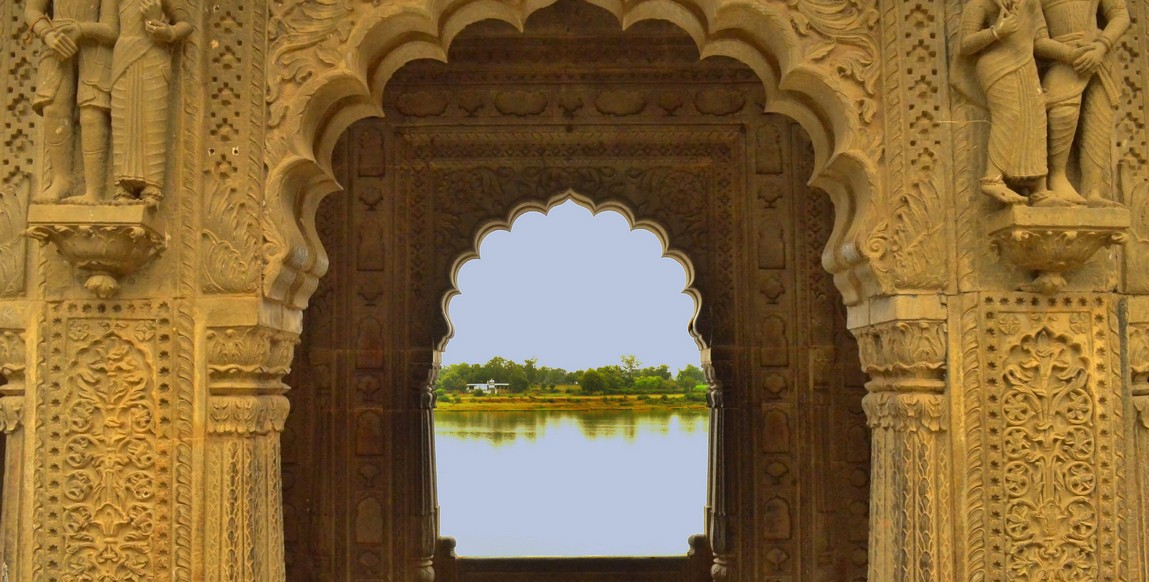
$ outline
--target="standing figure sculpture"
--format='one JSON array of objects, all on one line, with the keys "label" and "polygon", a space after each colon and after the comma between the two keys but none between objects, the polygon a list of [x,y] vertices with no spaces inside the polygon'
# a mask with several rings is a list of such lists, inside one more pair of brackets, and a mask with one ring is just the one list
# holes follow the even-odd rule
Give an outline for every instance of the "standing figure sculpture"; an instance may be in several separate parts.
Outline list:
[{"label": "standing figure sculpture", "polygon": [[[1060,61],[1072,58],[1072,51],[1068,46],[1049,38],[1039,0],[971,0],[962,13],[960,52],[963,61],[955,72],[956,88],[988,109],[991,121],[986,173],[980,182],[983,193],[1007,204],[1022,204],[1028,200],[1013,188],[1021,186],[1029,192],[1029,203],[1039,206],[1070,206],[1074,203],[1052,196],[1047,187],[1047,123],[1041,84],[1035,55]],[[975,76],[976,82],[963,82],[962,73]]]},{"label": "standing figure sculpture", "polygon": [[110,101],[107,89],[112,49],[118,33],[117,17],[113,0],[27,0],[25,16],[31,30],[44,44],[40,57],[37,88],[32,107],[45,119],[45,152],[49,167],[45,187],[33,197],[38,202],[54,202],[72,194],[76,179],[74,167],[75,151],[75,114],[78,107],[84,182],[82,201],[94,203],[102,201],[107,183],[107,162]]},{"label": "standing figure sculpture", "polygon": [[187,37],[192,31],[191,25],[185,22],[167,20],[173,13],[166,0],[118,0],[120,34],[114,48],[111,77],[111,101],[113,136],[113,177],[118,201],[139,199],[152,206],[158,205],[163,196],[168,126],[168,107],[172,70],[170,45]]},{"label": "standing figure sculpture", "polygon": [[[1132,24],[1125,0],[1042,0],[1042,8],[1052,38],[1074,48],[1074,59],[1067,62],[1056,61],[1050,64],[1043,81],[1047,104],[1049,125],[1049,144],[1050,186],[1060,197],[1091,206],[1120,206],[1106,199],[1103,192],[1111,160],[1114,113],[1119,91],[1110,67],[1111,49]],[[1075,141],[1081,191],[1075,189],[1067,175]],[[1099,17],[1104,19],[1105,29],[1098,27]]]}]

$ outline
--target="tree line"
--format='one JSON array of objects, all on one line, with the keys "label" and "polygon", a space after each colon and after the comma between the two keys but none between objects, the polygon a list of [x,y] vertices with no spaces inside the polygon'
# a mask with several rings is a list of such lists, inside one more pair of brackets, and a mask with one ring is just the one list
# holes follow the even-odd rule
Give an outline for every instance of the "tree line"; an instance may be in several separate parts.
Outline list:
[{"label": "tree line", "polygon": [[559,387],[577,385],[583,394],[655,394],[704,392],[706,388],[705,374],[696,366],[690,364],[673,375],[667,365],[645,366],[633,355],[623,355],[618,364],[574,371],[538,365],[538,358],[531,358],[519,363],[500,357],[494,357],[485,364],[462,363],[445,366],[440,371],[435,389],[447,392],[465,392],[470,384],[480,384],[492,380],[509,385],[502,389],[512,393],[556,391]]}]

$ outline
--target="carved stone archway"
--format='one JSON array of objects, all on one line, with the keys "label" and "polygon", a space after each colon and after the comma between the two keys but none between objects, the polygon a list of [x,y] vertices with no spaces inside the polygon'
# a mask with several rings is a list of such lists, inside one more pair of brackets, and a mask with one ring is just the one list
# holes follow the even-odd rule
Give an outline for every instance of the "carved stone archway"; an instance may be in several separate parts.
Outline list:
[{"label": "carved stone archway", "polygon": [[[315,239],[312,215],[302,209],[315,209],[316,201],[340,188],[331,178],[330,154],[337,139],[353,121],[378,114],[389,78],[408,61],[421,58],[443,60],[454,37],[468,25],[486,19],[502,20],[520,28],[530,15],[551,2],[512,4],[474,0],[446,4],[413,2],[378,6],[333,4],[317,11],[285,3],[274,34],[269,61],[285,71],[271,84],[267,142],[268,254],[264,289],[268,299],[302,309],[327,265],[321,245]],[[865,5],[845,6],[826,1],[753,5],[732,2],[647,0],[637,3],[595,3],[615,15],[624,26],[648,19],[670,20],[693,37],[702,56],[730,56],[756,71],[765,89],[768,107],[799,121],[811,136],[817,157],[812,183],[832,195],[840,217],[825,260],[850,304],[878,291],[881,285],[866,263],[861,231],[874,194],[881,189],[874,152],[878,133],[866,130],[880,123],[876,89],[878,49],[870,33],[877,19],[877,10]]]},{"label": "carved stone archway", "polygon": [[[313,220],[323,198],[338,189],[339,136],[357,120],[382,114],[395,72],[416,58],[443,60],[466,26],[489,19],[519,27],[551,2],[484,0],[180,0],[128,28],[137,41],[153,27],[165,46],[150,52],[153,91],[134,90],[111,107],[97,93],[74,104],[56,94],[55,126],[46,128],[40,105],[50,90],[38,73],[39,57],[70,59],[65,42],[49,55],[45,37],[73,34],[63,0],[18,0],[0,5],[0,112],[0,374],[0,430],[7,433],[0,566],[11,580],[60,581],[83,575],[209,581],[284,579],[278,442],[288,410],[285,384],[307,305],[323,306],[313,292],[329,265]],[[972,36],[1001,41],[990,21],[962,28],[965,0],[604,0],[596,3],[626,28],[661,19],[686,32],[702,56],[730,56],[754,70],[767,106],[802,125],[815,152],[805,174],[834,201],[834,225],[820,262],[834,275],[835,291],[848,305],[847,326],[859,342],[857,370],[869,376],[864,408],[873,435],[868,574],[871,581],[1005,580],[1057,576],[1068,563],[1076,579],[1149,580],[1145,518],[1149,504],[1149,341],[1149,120],[1149,15],[1143,2],[1103,0],[1100,18],[1051,19],[1060,28],[1095,21],[1118,25],[1089,49],[1108,62],[1107,105],[1117,112],[1112,134],[1094,133],[1090,153],[1115,155],[1102,189],[1129,210],[1012,208],[980,194],[990,118],[955,90],[955,63]],[[168,123],[144,123],[153,152],[164,151],[164,198],[119,204],[33,199],[52,191],[46,152],[104,157],[97,139],[85,151],[66,135],[73,116],[100,130],[105,110],[148,100],[148,115],[167,114]],[[394,384],[422,391],[435,360],[430,339],[396,364]],[[780,505],[751,483],[737,492],[753,512],[768,514]],[[732,575],[795,581],[815,575],[809,568],[781,574],[756,563]],[[737,541],[774,562],[793,555],[773,539]],[[99,25],[84,48],[121,39]],[[779,323],[757,313],[750,316],[759,334]],[[757,370],[744,385],[782,386]],[[1055,376],[1034,377],[1034,360],[1058,368]],[[378,556],[388,565],[405,559],[403,552]],[[310,365],[330,364],[307,348]],[[778,291],[765,274],[755,285]],[[739,248],[762,243],[756,231]],[[1122,251],[1088,251],[1123,242]]]}]

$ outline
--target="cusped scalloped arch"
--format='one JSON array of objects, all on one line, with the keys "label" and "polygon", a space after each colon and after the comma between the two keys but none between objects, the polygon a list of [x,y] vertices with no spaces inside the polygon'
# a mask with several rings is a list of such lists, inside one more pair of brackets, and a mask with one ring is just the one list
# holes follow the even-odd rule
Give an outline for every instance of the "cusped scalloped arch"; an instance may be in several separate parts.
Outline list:
[{"label": "cusped scalloped arch", "polygon": [[568,189],[543,200],[525,201],[513,209],[507,217],[485,223],[475,235],[471,249],[457,258],[451,268],[451,287],[442,297],[440,310],[446,332],[437,339],[436,349],[442,351],[446,349],[447,344],[454,336],[454,328],[449,316],[448,306],[452,298],[460,294],[458,287],[458,276],[463,266],[470,261],[479,259],[482,242],[489,234],[499,231],[510,231],[515,221],[524,214],[531,212],[546,214],[558,205],[571,201],[597,215],[603,212],[616,212],[624,218],[632,230],[641,229],[652,233],[662,245],[662,258],[671,258],[685,270],[685,285],[682,292],[692,299],[694,307],[690,320],[688,331],[701,351],[708,347],[697,325],[702,306],[702,293],[695,285],[696,272],[694,266],[685,250],[675,247],[666,229],[656,221],[637,216],[625,202],[608,199],[597,201],[572,189]]},{"label": "cusped scalloped arch", "polygon": [[[303,309],[329,263],[314,228],[314,214],[320,199],[341,189],[331,173],[331,153],[338,138],[355,120],[382,115],[383,90],[396,71],[416,58],[446,61],[450,42],[469,24],[488,19],[504,20],[521,30],[529,16],[555,0],[401,0],[379,4],[352,0],[329,0],[320,4],[293,0],[276,5],[268,70],[279,71],[269,84],[268,182],[266,192],[264,293],[271,301]],[[624,28],[648,18],[670,21],[694,38],[703,58],[721,55],[739,60],[755,71],[765,87],[768,109],[796,119],[810,135],[815,151],[815,170],[810,184],[831,194],[836,210],[835,230],[822,258],[848,303],[856,303],[876,286],[867,273],[859,232],[879,180],[876,163],[880,134],[874,85],[878,74],[874,0],[843,2],[839,0],[588,0],[614,14]]]}]

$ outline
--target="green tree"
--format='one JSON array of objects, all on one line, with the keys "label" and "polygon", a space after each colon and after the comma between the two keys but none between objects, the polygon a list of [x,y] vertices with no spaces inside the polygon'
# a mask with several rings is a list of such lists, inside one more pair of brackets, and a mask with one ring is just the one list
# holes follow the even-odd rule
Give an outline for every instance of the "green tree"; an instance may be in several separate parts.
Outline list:
[{"label": "green tree", "polygon": [[621,369],[624,377],[628,385],[632,385],[637,376],[642,364],[634,354],[627,354],[622,356],[621,357]]},{"label": "green tree", "polygon": [[584,392],[589,393],[603,392],[606,388],[606,384],[602,375],[594,369],[584,371],[580,380],[580,384]]},{"label": "green tree", "polygon": [[701,369],[693,365],[688,365],[679,371],[675,378],[676,383],[685,393],[691,390],[698,384],[705,384],[706,380],[705,375]]},{"label": "green tree", "polygon": [[663,390],[666,380],[658,376],[641,376],[634,381],[634,391],[643,394],[655,393]]}]

